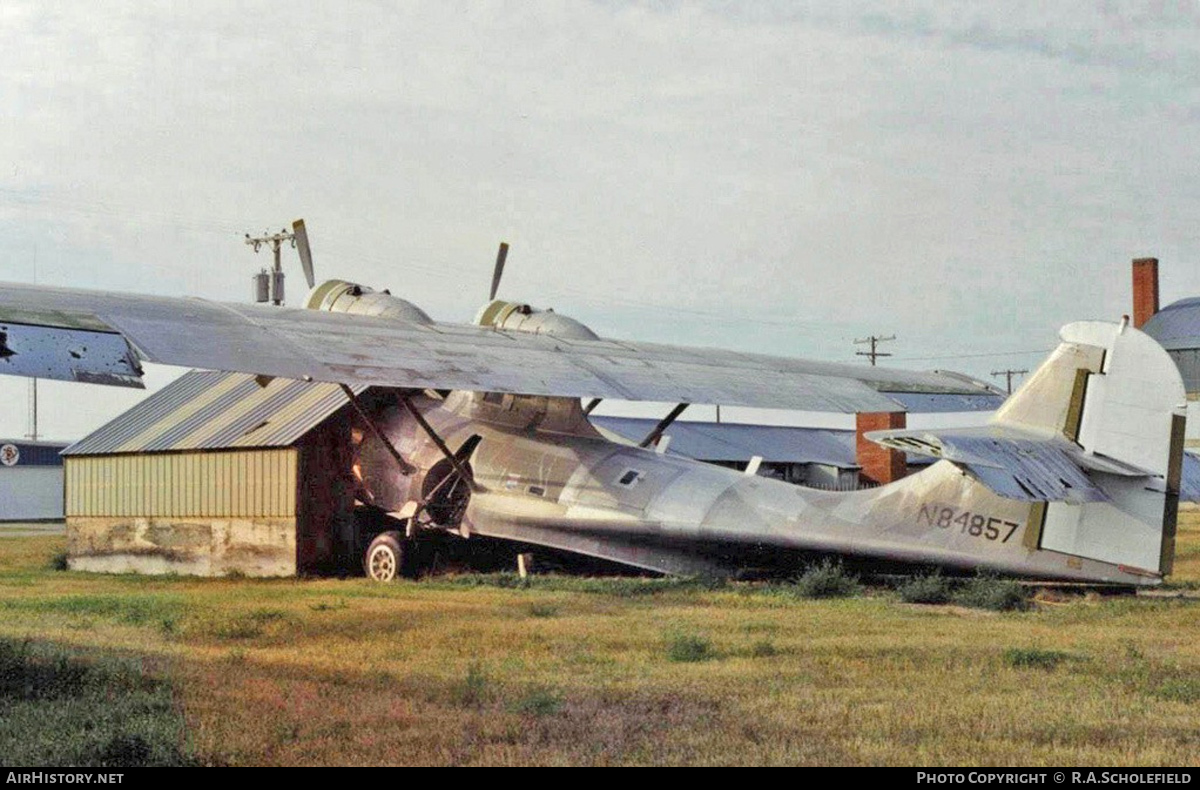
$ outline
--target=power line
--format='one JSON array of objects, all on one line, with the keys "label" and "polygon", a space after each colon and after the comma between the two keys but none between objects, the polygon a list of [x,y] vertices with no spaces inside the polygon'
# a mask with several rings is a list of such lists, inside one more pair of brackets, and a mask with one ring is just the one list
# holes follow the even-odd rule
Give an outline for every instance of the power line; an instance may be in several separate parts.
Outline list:
[{"label": "power line", "polygon": [[856,355],[869,357],[871,366],[876,366],[876,357],[889,357],[893,354],[877,351],[877,345],[880,343],[897,339],[895,335],[885,337],[872,335],[866,338],[853,340],[855,344],[859,344],[870,343],[870,351],[864,352],[856,352]]},{"label": "power line", "polygon": [[897,357],[897,361],[922,361],[951,359],[980,358],[1029,355],[1038,354],[1043,355],[1051,352],[1053,349],[1046,348],[1021,351],[989,352],[918,357]]},{"label": "power line", "polygon": [[[245,234],[245,243],[253,248],[256,254],[263,245],[269,245],[273,253],[273,268],[269,273],[264,269],[260,277],[264,277],[269,283],[269,300],[276,306],[282,305],[284,300],[284,277],[281,265],[281,248],[283,241],[291,242],[295,247],[295,234],[283,229],[277,233],[255,237]],[[258,289],[256,285],[256,298],[259,298]]]},{"label": "power line", "polygon": [[994,371],[990,374],[994,377],[1004,376],[1006,380],[1006,392],[1011,395],[1012,392],[1012,380],[1015,375],[1024,375],[1028,373],[1028,370],[1024,369],[1020,370],[1007,369],[1000,371]]}]

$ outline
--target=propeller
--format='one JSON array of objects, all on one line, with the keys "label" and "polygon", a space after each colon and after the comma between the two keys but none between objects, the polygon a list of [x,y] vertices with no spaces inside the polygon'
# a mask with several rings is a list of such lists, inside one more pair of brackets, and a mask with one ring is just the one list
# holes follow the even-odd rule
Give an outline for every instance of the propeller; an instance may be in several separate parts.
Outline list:
[{"label": "propeller", "polygon": [[303,218],[293,221],[293,231],[294,239],[307,284],[311,290],[315,285],[315,281],[311,251]]},{"label": "propeller", "polygon": [[489,301],[494,300],[502,277],[509,246],[506,242],[501,242],[499,248],[495,264],[489,297]]}]

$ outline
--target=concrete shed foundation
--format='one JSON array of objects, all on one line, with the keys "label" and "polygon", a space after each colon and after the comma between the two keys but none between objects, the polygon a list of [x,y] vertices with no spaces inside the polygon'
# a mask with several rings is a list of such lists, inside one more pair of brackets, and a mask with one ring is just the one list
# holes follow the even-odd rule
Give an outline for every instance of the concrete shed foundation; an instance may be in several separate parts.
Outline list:
[{"label": "concrete shed foundation", "polygon": [[66,520],[68,565],[73,570],[113,573],[174,574],[204,576],[223,576],[232,572],[255,577],[280,577],[296,575],[296,522],[295,518],[221,519],[186,518],[70,517]]}]

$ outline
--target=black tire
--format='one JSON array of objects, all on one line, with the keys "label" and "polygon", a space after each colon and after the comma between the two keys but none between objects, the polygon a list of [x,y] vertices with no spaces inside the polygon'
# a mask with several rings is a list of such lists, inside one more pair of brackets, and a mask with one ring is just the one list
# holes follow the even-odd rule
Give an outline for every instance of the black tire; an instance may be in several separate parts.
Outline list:
[{"label": "black tire", "polygon": [[381,582],[390,582],[407,575],[408,567],[406,563],[409,552],[409,541],[400,533],[393,530],[379,534],[371,541],[364,555],[363,565],[366,576],[370,579]]}]

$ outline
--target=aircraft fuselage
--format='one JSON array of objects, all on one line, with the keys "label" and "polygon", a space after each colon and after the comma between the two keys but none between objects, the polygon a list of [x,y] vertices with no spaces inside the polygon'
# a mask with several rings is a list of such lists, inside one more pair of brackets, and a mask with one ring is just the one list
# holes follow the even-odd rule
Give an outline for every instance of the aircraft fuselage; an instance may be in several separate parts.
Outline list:
[{"label": "aircraft fuselage", "polygon": [[422,395],[413,401],[420,413],[469,468],[477,487],[472,492],[455,479],[443,454],[407,411],[387,404],[378,410],[378,423],[402,455],[418,469],[404,475],[376,439],[365,436],[358,452],[364,497],[383,510],[413,515],[423,528],[499,538],[563,550],[666,573],[728,573],[772,559],[806,552],[841,554],[966,571],[984,570],[1038,578],[1134,585],[1157,584],[1161,576],[1111,563],[1040,549],[1027,538],[1031,522],[1040,516],[1036,505],[1001,497],[949,462],[941,461],[898,482],[872,489],[840,492],[813,489],[608,440],[592,427],[576,399],[452,392],[444,401]]}]

